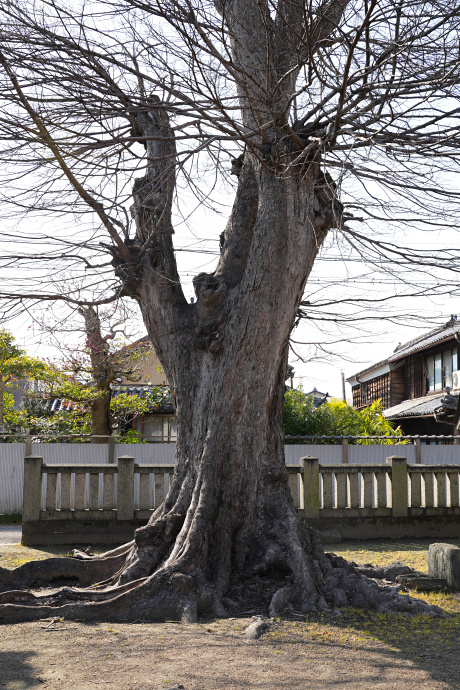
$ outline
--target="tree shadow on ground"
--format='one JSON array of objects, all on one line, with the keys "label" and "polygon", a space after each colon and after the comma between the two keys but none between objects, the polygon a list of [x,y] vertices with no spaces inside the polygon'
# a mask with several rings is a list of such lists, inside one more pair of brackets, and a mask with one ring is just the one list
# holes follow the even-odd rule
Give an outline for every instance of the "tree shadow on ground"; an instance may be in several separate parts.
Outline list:
[{"label": "tree shadow on ground", "polygon": [[40,677],[37,671],[30,662],[29,659],[36,656],[36,653],[32,651],[0,651],[0,687],[22,690],[42,685],[44,681]]}]

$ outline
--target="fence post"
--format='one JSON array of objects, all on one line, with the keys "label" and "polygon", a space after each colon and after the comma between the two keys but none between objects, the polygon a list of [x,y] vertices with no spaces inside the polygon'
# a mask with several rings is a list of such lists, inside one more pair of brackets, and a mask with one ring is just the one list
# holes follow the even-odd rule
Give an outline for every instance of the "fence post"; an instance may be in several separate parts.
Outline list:
[{"label": "fence post", "polygon": [[421,441],[419,437],[415,438],[415,448],[416,460],[416,464],[421,464]]},{"label": "fence post", "polygon": [[343,464],[348,464],[349,460],[348,461],[349,455],[349,448],[348,439],[343,438],[342,441],[342,460]]},{"label": "fence post", "polygon": [[32,437],[28,432],[25,437],[25,457],[30,456],[31,454],[31,449]]},{"label": "fence post", "polygon": [[43,457],[31,455],[24,458],[23,502],[22,521],[27,522],[37,521],[40,519],[42,488],[42,473]]},{"label": "fence post", "polygon": [[408,513],[407,469],[407,458],[395,455],[387,458],[386,462],[392,466],[391,481],[392,511],[392,517],[407,517]]},{"label": "fence post", "polygon": [[117,498],[117,520],[131,520],[134,516],[134,458],[129,456],[120,456],[118,459],[118,475]]},{"label": "fence post", "polygon": [[108,444],[108,464],[114,464],[115,450],[115,438],[114,436],[110,436]]},{"label": "fence post", "polygon": [[303,466],[303,486],[304,508],[304,517],[307,519],[319,519],[319,507],[320,503],[319,490],[319,459],[307,456],[302,458],[301,462]]}]

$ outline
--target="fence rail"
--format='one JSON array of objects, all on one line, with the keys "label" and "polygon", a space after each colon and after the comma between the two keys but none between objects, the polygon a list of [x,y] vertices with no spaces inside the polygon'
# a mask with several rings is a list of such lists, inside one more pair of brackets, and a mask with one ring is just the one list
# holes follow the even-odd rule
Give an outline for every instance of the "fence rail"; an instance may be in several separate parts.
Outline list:
[{"label": "fence rail", "polygon": [[428,512],[434,515],[445,513],[446,508],[460,515],[459,468],[451,465],[408,465],[405,457],[391,456],[384,465],[320,465],[317,458],[303,458],[303,465],[291,466],[287,468],[290,474],[289,481],[295,506],[303,510],[306,518],[317,519],[321,517],[377,517],[381,516],[404,517],[411,515],[421,515]]},{"label": "fence rail", "polygon": [[[24,481],[23,542],[27,544],[52,543],[63,543],[70,527],[75,535],[75,525],[80,521],[88,541],[103,536],[102,524],[112,527],[111,537],[114,542],[118,524],[124,526],[132,536],[136,520],[142,525],[155,509],[162,504],[173,476],[174,465],[144,465],[136,463],[133,456],[120,456],[116,464],[45,464],[41,456],[27,456],[24,461]],[[384,465],[321,465],[318,458],[304,457],[295,465],[287,465],[288,481],[295,506],[310,524],[324,527],[328,520],[337,525],[353,519],[376,521],[428,517],[453,518],[458,532],[460,524],[459,468],[451,465],[408,465],[406,457],[390,456]]]},{"label": "fence rail", "polygon": [[[137,464],[156,465],[170,465],[174,463],[175,443],[129,444],[118,444],[115,437],[110,437],[108,444],[54,443],[43,441],[32,443],[30,437],[27,443],[0,443],[0,514],[22,512],[23,462],[24,456],[33,454],[43,456],[48,464],[66,464],[70,465],[95,464],[116,464],[119,457],[124,455],[135,456]],[[306,443],[285,445],[285,458],[287,466],[297,465],[301,456],[317,456],[321,465],[326,466],[343,464],[348,466],[363,465],[380,465],[386,463],[386,457],[391,453],[396,453],[400,456],[405,456],[409,465],[447,465],[460,466],[460,445],[424,445],[418,437],[412,437],[414,443],[399,445],[350,445],[347,438],[342,438],[340,444],[322,444]],[[137,496],[138,486],[136,478],[135,491]],[[72,480],[72,492],[74,489],[74,480]],[[117,480],[116,474],[114,479],[115,485]]]}]

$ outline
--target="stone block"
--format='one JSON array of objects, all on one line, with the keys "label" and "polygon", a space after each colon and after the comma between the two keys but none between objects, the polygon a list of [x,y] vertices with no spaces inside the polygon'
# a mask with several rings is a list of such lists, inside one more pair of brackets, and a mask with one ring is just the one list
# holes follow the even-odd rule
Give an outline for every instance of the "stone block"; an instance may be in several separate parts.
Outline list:
[{"label": "stone block", "polygon": [[424,591],[428,592],[433,591],[437,591],[448,588],[448,584],[446,578],[437,578],[424,576],[420,577],[401,576],[399,579],[401,583],[411,589],[418,591]]},{"label": "stone block", "polygon": [[429,576],[435,578],[443,578],[447,580],[448,587],[455,591],[460,591],[460,548],[451,544],[441,543],[435,543],[429,545],[428,558],[428,568]]}]

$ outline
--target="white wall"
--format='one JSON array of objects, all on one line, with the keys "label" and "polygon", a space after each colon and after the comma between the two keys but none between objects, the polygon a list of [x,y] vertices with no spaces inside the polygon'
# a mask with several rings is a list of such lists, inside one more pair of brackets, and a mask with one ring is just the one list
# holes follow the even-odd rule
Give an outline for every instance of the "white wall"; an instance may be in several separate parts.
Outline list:
[{"label": "white wall", "polygon": [[[349,445],[349,463],[360,464],[385,464],[387,457],[395,455],[406,457],[408,462],[414,465],[416,461],[415,446],[411,444],[402,444],[400,445]],[[448,446],[437,446],[442,450]],[[460,453],[459,455],[459,463],[460,461]]]},{"label": "white wall", "polygon": [[23,472],[25,447],[25,443],[2,443],[0,446],[0,513],[10,514],[22,511],[22,498]]},{"label": "white wall", "polygon": [[286,465],[299,464],[300,457],[309,456],[319,458],[321,464],[338,464],[342,463],[342,445],[333,445],[297,444],[295,445],[285,445],[285,455]]}]

